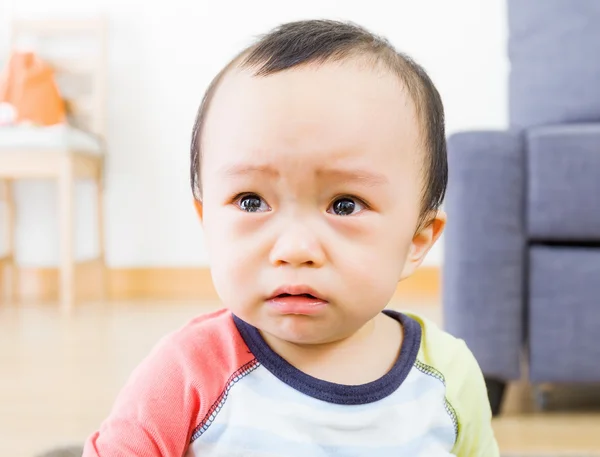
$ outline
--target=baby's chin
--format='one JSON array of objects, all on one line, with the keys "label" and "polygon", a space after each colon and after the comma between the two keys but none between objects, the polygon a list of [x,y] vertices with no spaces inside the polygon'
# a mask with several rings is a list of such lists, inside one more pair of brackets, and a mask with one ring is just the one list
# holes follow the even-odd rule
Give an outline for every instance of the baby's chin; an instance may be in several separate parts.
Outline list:
[{"label": "baby's chin", "polygon": [[344,332],[336,326],[326,322],[314,320],[307,316],[295,316],[291,315],[275,321],[260,322],[255,325],[268,343],[274,339],[288,344],[292,344],[298,346],[313,346],[333,344],[345,340],[356,332],[348,328]]},{"label": "baby's chin", "polygon": [[343,341],[343,338],[338,338],[334,337],[328,338],[323,338],[322,336],[310,335],[304,335],[292,334],[281,332],[277,332],[274,334],[267,332],[261,331],[261,333],[268,344],[274,349],[285,347],[292,347],[308,349],[320,347],[323,348],[330,344],[334,344],[339,341]]},{"label": "baby's chin", "polygon": [[[302,346],[326,345],[340,342],[357,335],[372,320],[372,316],[348,316],[340,315],[339,308],[330,303],[322,312],[314,315],[296,314],[282,314],[272,309],[269,305],[262,303],[256,303],[251,305],[229,308],[236,316],[260,331],[267,343],[277,341]],[[340,325],[342,321],[347,321],[347,325]]]}]

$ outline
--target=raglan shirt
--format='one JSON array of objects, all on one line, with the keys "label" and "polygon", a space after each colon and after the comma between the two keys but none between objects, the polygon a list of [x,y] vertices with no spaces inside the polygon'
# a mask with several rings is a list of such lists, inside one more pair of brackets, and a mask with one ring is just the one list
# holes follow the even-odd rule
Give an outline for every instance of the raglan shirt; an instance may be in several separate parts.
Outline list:
[{"label": "raglan shirt", "polygon": [[133,373],[118,397],[110,415],[85,443],[84,457],[160,456],[243,457],[363,457],[421,456],[498,457],[499,453],[491,425],[491,413],[482,374],[472,354],[462,340],[454,338],[429,321],[415,315],[388,310],[383,312],[402,323],[404,336],[399,357],[390,371],[374,382],[356,386],[340,385],[313,378],[288,363],[268,346],[257,329],[244,322],[226,309],[196,318],[163,339]]}]

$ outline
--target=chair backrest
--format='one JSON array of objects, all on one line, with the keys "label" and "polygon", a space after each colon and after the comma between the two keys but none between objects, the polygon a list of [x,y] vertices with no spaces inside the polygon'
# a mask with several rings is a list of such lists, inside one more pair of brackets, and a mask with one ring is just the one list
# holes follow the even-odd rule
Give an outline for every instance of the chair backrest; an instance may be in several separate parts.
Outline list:
[{"label": "chair backrest", "polygon": [[66,103],[69,122],[73,125],[96,135],[104,140],[106,131],[106,94],[107,62],[106,23],[104,18],[97,19],[73,20],[15,20],[12,25],[11,46],[13,50],[30,50],[35,52],[46,62],[53,67],[57,84]]},{"label": "chair backrest", "polygon": [[600,7],[599,0],[508,0],[508,55],[510,60],[509,89],[509,120],[511,126],[521,128],[552,124],[596,122],[600,121]]}]

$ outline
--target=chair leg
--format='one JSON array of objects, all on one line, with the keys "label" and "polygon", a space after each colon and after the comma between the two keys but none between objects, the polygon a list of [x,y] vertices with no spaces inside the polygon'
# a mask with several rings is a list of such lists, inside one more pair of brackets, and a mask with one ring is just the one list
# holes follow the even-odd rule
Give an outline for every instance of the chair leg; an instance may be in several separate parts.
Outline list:
[{"label": "chair leg", "polygon": [[551,397],[551,388],[549,384],[542,384],[540,385],[535,385],[533,389],[535,400],[535,406],[539,412],[547,411],[550,407]]},{"label": "chair leg", "polygon": [[3,245],[5,249],[5,253],[2,254],[3,261],[0,264],[1,271],[0,278],[0,299],[8,299],[10,292],[10,287],[6,278],[6,270],[9,265],[11,253],[10,244],[10,231],[13,224],[10,222],[9,196],[8,187],[9,185],[7,180],[0,180],[0,203],[4,203],[1,232],[3,237]]},{"label": "chair leg", "polygon": [[488,397],[493,417],[495,417],[499,415],[501,411],[503,401],[506,388],[506,382],[501,380],[494,379],[486,377],[485,382],[487,390]]},{"label": "chair leg", "polygon": [[60,242],[60,251],[59,268],[60,272],[59,287],[59,299],[61,308],[65,311],[70,311],[74,305],[75,285],[74,274],[75,276],[74,254],[73,250],[74,240],[74,185],[73,162],[70,158],[66,157],[58,182],[59,186],[59,220]]},{"label": "chair leg", "polygon": [[98,250],[98,256],[101,272],[100,271],[101,279],[101,292],[100,297],[103,301],[107,299],[108,289],[108,278],[105,255],[105,229],[104,206],[104,183],[102,171],[102,164],[99,167],[96,183],[96,194],[97,216]]},{"label": "chair leg", "polygon": [[5,296],[13,303],[17,301],[19,288],[19,273],[16,262],[15,219],[16,221],[16,207],[13,189],[13,180],[6,179],[0,182],[1,184],[3,199],[5,203],[5,211],[4,226],[2,230],[5,235],[5,239],[4,244],[7,250],[7,256],[6,263],[10,272],[10,283],[3,276],[4,284],[8,284],[8,292]]}]

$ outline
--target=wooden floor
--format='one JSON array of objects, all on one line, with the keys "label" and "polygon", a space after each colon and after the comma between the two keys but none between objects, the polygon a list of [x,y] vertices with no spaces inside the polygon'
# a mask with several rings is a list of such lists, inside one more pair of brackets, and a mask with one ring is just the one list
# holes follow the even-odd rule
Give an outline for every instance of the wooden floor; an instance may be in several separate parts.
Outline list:
[{"label": "wooden floor", "polygon": [[[0,457],[31,457],[54,446],[81,443],[108,413],[114,398],[131,371],[165,333],[175,329],[197,314],[213,310],[217,303],[143,301],[89,303],[81,304],[70,315],[62,314],[55,303],[10,305],[0,303]],[[541,414],[533,412],[529,390],[525,384],[510,386],[505,414],[493,422],[502,451],[509,454],[533,455],[553,451],[550,455],[566,455],[570,452],[600,456],[600,401],[596,405],[578,389],[579,402],[589,410],[567,411]],[[407,306],[393,305],[394,308],[416,311],[436,320],[440,320],[439,306],[433,305]]]}]

